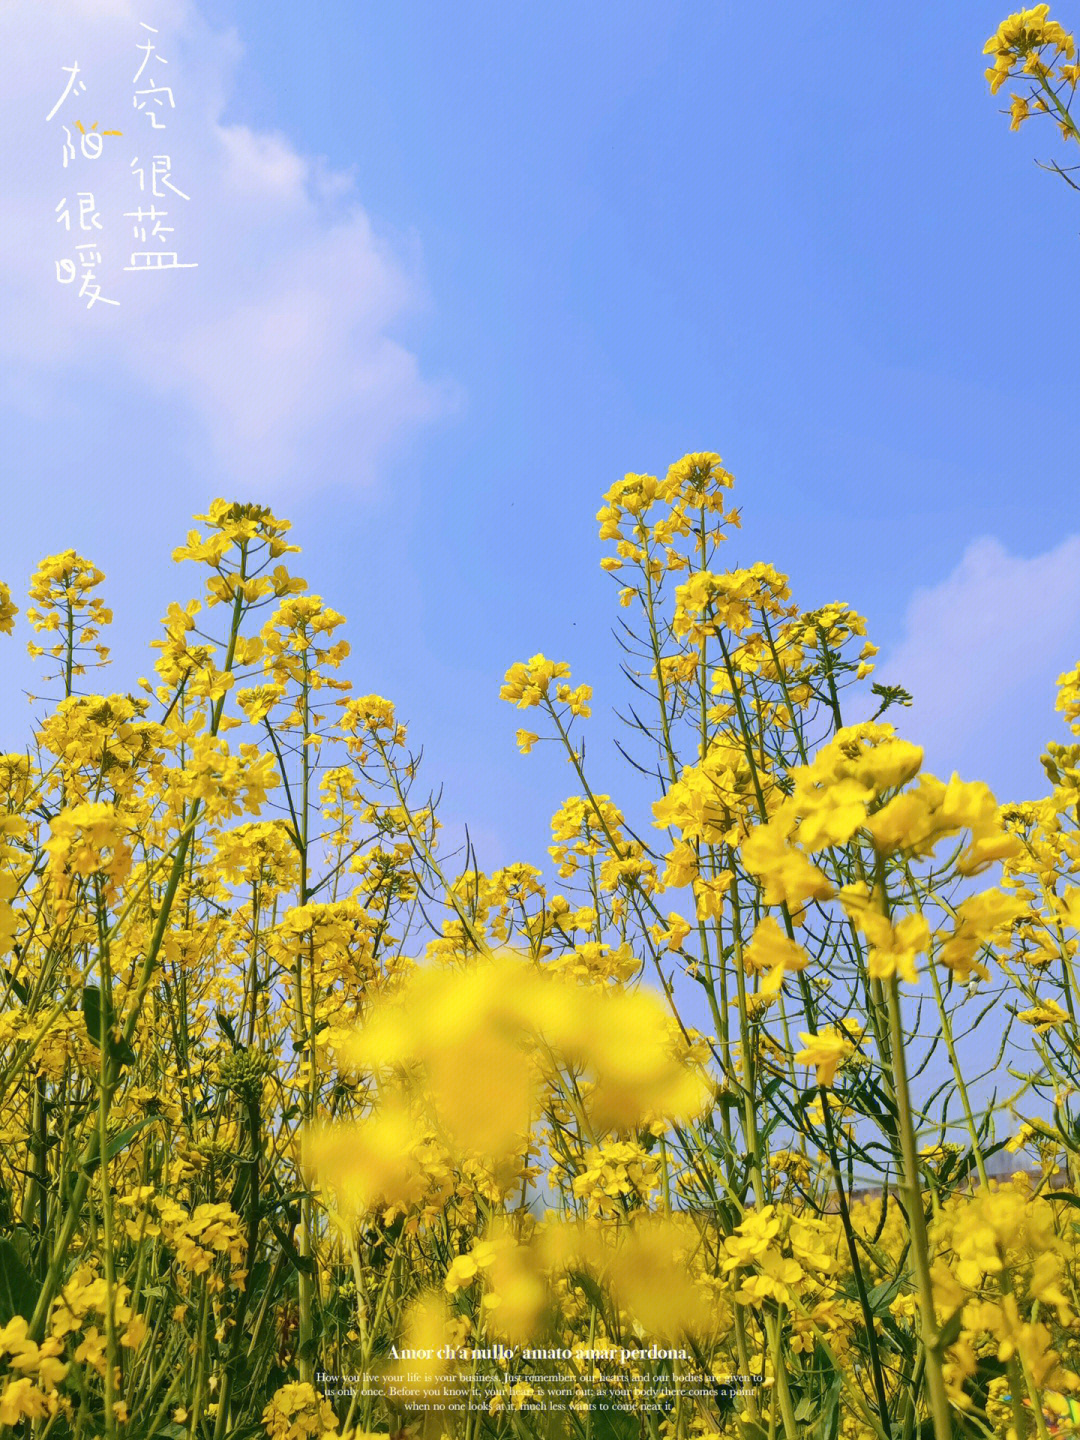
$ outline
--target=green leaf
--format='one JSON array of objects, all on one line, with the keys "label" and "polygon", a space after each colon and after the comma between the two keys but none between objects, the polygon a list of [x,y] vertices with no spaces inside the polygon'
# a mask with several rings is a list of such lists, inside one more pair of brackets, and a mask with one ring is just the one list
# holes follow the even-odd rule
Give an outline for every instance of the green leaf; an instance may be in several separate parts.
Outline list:
[{"label": "green leaf", "polygon": [[89,1039],[96,1046],[100,1047],[102,1031],[102,998],[100,988],[95,986],[85,986],[83,993],[82,1010]]},{"label": "green leaf", "polygon": [[115,1018],[110,1006],[107,1015],[104,1011],[102,992],[98,986],[84,986],[82,1008],[89,1040],[96,1046],[101,1047],[103,1034],[108,1048],[121,1065],[131,1065],[135,1060],[135,1053],[127,1042],[122,1040],[118,1043],[112,1040],[110,1033],[113,1028]]},{"label": "green leaf", "polygon": [[1056,1201],[1060,1201],[1072,1207],[1080,1209],[1080,1197],[1071,1192],[1063,1191],[1047,1191],[1044,1198]]},{"label": "green leaf", "polygon": [[261,1296],[264,1292],[270,1277],[272,1268],[269,1260],[258,1260],[252,1267],[248,1286],[248,1290]]},{"label": "green leaf", "polygon": [[9,1239],[19,1260],[25,1267],[30,1268],[30,1234],[27,1228],[19,1224],[10,1232]]},{"label": "green leaf", "polygon": [[578,1270],[572,1270],[569,1277],[573,1283],[582,1290],[590,1302],[603,1317],[605,1311],[605,1298],[603,1292],[593,1277],[586,1272]]},{"label": "green leaf", "polygon": [[883,1311],[887,1311],[892,1301],[899,1292],[903,1276],[899,1275],[892,1279],[884,1281],[871,1289],[867,1295],[868,1304],[875,1315]]},{"label": "green leaf", "polygon": [[964,1305],[960,1305],[953,1313],[942,1327],[939,1336],[939,1349],[943,1350],[955,1342],[961,1332]]},{"label": "green leaf", "polygon": [[32,1317],[40,1288],[21,1261],[15,1248],[9,1240],[0,1238],[0,1323],[5,1325],[16,1316],[22,1316],[28,1320]]},{"label": "green leaf", "polygon": [[292,1267],[299,1272],[310,1274],[315,1272],[315,1263],[313,1257],[300,1254],[288,1233],[278,1225],[271,1222],[271,1227]]},{"label": "green leaf", "polygon": [[842,1388],[841,1378],[838,1372],[831,1384],[813,1434],[816,1440],[838,1440],[840,1419],[840,1400]]},{"label": "green leaf", "polygon": [[298,1190],[281,1194],[271,1201],[265,1202],[262,1207],[262,1215],[267,1216],[277,1209],[286,1208],[310,1196],[312,1192],[308,1190]]},{"label": "green leaf", "polygon": [[740,1423],[740,1432],[745,1440],[768,1440],[768,1435],[764,1427],[756,1422],[747,1420]]},{"label": "green leaf", "polygon": [[109,1142],[107,1148],[107,1157],[110,1161],[131,1143],[134,1138],[146,1128],[154,1123],[156,1117],[146,1117],[122,1131]]},{"label": "green leaf", "polygon": [[239,1043],[236,1034],[233,1022],[230,1016],[219,1010],[216,1013],[216,1017],[219,1027],[230,1042],[234,1048],[243,1048]]},{"label": "green leaf", "polygon": [[[108,1142],[106,1153],[108,1161],[113,1160],[120,1152],[128,1146],[135,1137],[155,1121],[155,1117],[146,1117],[121,1131]],[[93,1160],[83,1166],[86,1171],[92,1173],[99,1163],[99,1157],[95,1156]]]},{"label": "green leaf", "polygon": [[25,986],[15,978],[10,969],[4,967],[4,974],[14,993],[25,1006],[28,1001],[28,992]]}]

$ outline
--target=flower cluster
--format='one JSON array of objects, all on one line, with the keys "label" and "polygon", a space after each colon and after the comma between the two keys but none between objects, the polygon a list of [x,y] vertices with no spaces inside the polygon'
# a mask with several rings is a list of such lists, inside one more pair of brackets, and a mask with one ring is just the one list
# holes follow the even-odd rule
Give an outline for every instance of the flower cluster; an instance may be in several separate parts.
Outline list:
[{"label": "flower cluster", "polygon": [[[446,1435],[531,1440],[547,1432],[556,1369],[572,1424],[603,1429],[602,1399],[652,1416],[657,1440],[798,1437],[808,1426],[849,1439],[1010,1433],[1042,1415],[1047,1436],[1080,1391],[1080,1233],[1068,1217],[1080,1173],[1080,1044],[1076,1032],[1080,886],[1080,745],[1051,742],[1042,759],[1050,793],[1002,808],[984,783],[925,774],[922,751],[883,717],[907,692],[870,683],[875,650],[862,615],[843,602],[800,608],[788,578],[764,563],[725,570],[718,552],[740,520],[720,457],[705,451],[611,486],[599,518],[618,578],[635,776],[624,798],[595,783],[580,738],[592,691],[540,654],[508,670],[502,698],[537,717],[517,743],[562,746],[574,790],[554,811],[546,866],[445,853],[436,803],[391,700],[348,688],[343,616],[288,570],[288,526],[263,507],[215,502],[176,556],[203,571],[200,594],[171,604],[143,693],[82,694],[78,682],[107,617],[97,570],[72,552],[45,562],[34,581],[30,622],[56,638],[49,660],[63,688],[23,749],[0,760],[0,1425],[48,1434],[265,1434],[272,1440],[370,1440],[421,1428],[447,1390],[470,1389],[471,1407]],[[1070,52],[1040,7],[1000,33],[999,58]],[[1080,721],[1080,671],[1060,678],[1058,707],[1073,730]],[[1001,1093],[980,1113],[973,1078],[990,1068]],[[1018,1173],[999,1182],[989,1161],[1004,1153]],[[0,630],[12,628],[16,608],[2,591]],[[844,723],[850,689],[867,719]]]}]

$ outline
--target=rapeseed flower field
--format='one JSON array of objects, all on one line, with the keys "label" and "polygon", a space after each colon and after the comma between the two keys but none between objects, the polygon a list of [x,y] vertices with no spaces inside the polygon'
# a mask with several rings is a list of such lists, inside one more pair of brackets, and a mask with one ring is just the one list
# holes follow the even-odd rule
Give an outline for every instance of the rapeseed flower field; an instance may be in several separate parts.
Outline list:
[{"label": "rapeseed flower field", "polygon": [[[1061,675],[1042,797],[1003,804],[978,777],[933,776],[903,731],[906,691],[873,681],[875,646],[849,603],[802,609],[788,578],[766,563],[725,569],[724,543],[743,520],[722,457],[705,451],[609,486],[598,514],[604,568],[614,579],[627,688],[627,756],[654,789],[645,822],[593,787],[585,757],[591,686],[543,653],[509,664],[501,697],[519,713],[518,749],[561,748],[575,789],[553,813],[550,856],[493,870],[441,843],[435,789],[391,700],[353,687],[345,618],[298,576],[289,523],[262,506],[214,500],[174,554],[183,595],[163,617],[151,676],[110,689],[106,576],[74,550],[45,558],[33,576],[25,615],[51,700],[23,749],[0,757],[0,1434],[58,1440],[361,1440],[367,1436],[803,1440],[938,1440],[1080,1434],[1080,991],[1080,667]],[[1041,5],[1008,17],[988,43],[992,91],[1013,80],[1012,127],[1044,112],[1074,141],[1075,43]],[[973,1035],[999,1084],[983,1099],[971,1067]],[[22,601],[0,589],[0,630],[12,634]]]}]

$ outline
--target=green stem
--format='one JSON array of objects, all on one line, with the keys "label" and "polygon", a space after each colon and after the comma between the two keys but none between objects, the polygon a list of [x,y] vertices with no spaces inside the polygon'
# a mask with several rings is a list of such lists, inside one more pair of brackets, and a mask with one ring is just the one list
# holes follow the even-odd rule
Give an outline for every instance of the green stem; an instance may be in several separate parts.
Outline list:
[{"label": "green stem", "polygon": [[898,981],[894,975],[887,982],[886,990],[892,1049],[894,1086],[899,1116],[900,1139],[904,1165],[903,1186],[907,1203],[911,1251],[920,1311],[923,1349],[926,1358],[925,1373],[935,1440],[953,1440],[951,1409],[945,1386],[942,1363],[942,1353],[934,1303],[928,1241],[920,1182],[914,1123],[910,1099]]}]

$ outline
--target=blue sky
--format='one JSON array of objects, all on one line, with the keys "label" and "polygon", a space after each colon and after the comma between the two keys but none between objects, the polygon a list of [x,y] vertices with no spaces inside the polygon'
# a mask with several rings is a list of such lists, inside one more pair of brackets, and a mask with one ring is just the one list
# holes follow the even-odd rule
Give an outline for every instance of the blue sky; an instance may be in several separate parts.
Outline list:
[{"label": "blue sky", "polygon": [[[1039,742],[1065,736],[1053,714],[1053,677],[1080,656],[1080,545],[1073,431],[1078,362],[1069,299],[1077,262],[1078,197],[1032,161],[1065,154],[1049,126],[1012,133],[983,81],[982,43],[1006,11],[997,5],[862,7],[833,20],[793,2],[761,11],[724,3],[573,5],[366,3],[272,6],[241,0],[20,0],[0,22],[17,67],[3,111],[18,162],[9,183],[14,242],[0,296],[7,318],[0,347],[7,482],[0,573],[20,589],[39,554],[73,545],[102,565],[117,616],[115,688],[146,671],[158,616],[189,587],[166,557],[213,494],[264,499],[292,518],[311,586],[349,615],[355,684],[395,698],[454,821],[469,821],[487,865],[543,855],[548,814],[573,788],[565,764],[548,755],[518,756],[511,737],[520,717],[496,697],[504,669],[538,650],[567,661],[598,693],[589,741],[599,789],[620,793],[607,707],[618,698],[614,586],[599,570],[594,514],[603,490],[627,470],[659,472],[688,450],[717,449],[735,474],[745,522],[730,563],[768,559],[789,573],[804,605],[844,598],[868,615],[886,675],[910,686],[919,702],[904,723],[937,769],[987,778],[1005,799],[1040,787]],[[106,107],[122,86],[140,20],[158,27],[177,91],[168,144],[190,182],[184,241],[200,264],[106,313],[76,309],[53,280],[54,206],[65,182],[45,118],[76,45]],[[0,708],[4,749],[22,743],[26,707],[9,693]]]}]

